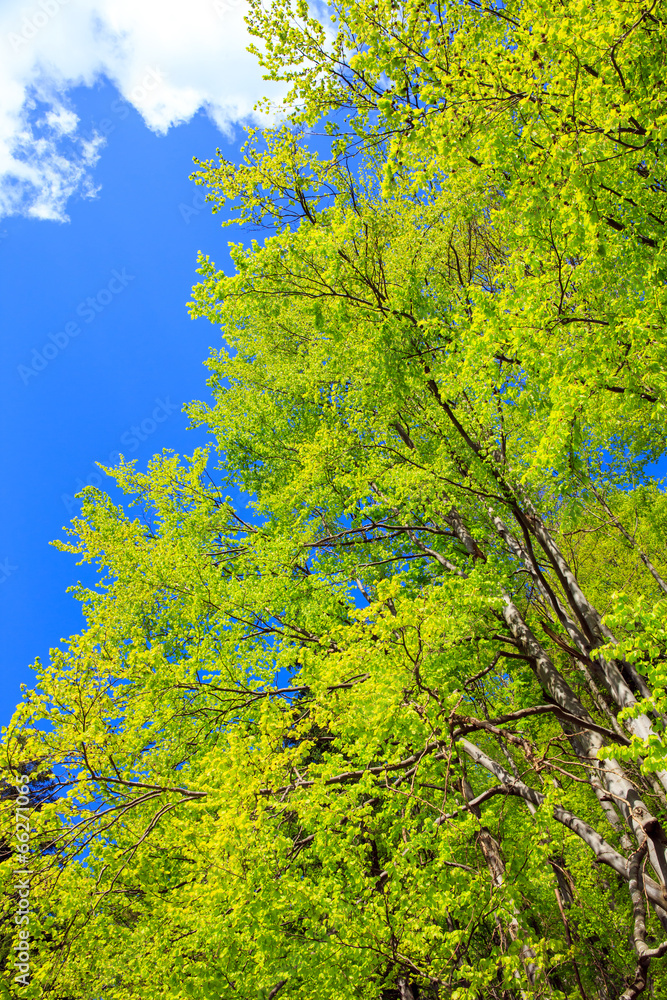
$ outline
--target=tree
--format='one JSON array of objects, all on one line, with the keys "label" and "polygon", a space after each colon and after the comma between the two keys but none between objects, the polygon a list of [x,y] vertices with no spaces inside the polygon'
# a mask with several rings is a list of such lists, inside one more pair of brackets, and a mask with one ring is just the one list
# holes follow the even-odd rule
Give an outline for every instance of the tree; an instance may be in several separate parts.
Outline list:
[{"label": "tree", "polygon": [[[296,64],[289,122],[249,139],[247,167],[234,176],[225,162],[201,165],[216,208],[238,196],[242,219],[277,227],[263,242],[232,248],[236,274],[225,276],[205,257],[191,308],[221,326],[227,346],[209,358],[215,406],[191,403],[190,416],[217,436],[217,485],[206,477],[208,455],[155,457],[145,474],[125,463],[110,472],[128,496],[151,514],[142,522],[90,487],[65,548],[100,566],[100,587],[78,591],[89,623],[41,672],[5,735],[6,766],[45,760],[64,789],[34,820],[55,851],[38,861],[33,894],[43,927],[31,990],[36,997],[279,997],[294,1000],[639,996],[649,980],[660,995],[667,926],[667,749],[664,745],[667,569],[661,530],[667,507],[649,464],[664,452],[664,277],[660,167],[664,116],[658,88],[665,33],[658,6],[475,7],[410,5],[338,5],[335,35],[297,5],[250,8],[271,72]],[[244,518],[223,492],[232,483],[253,494],[257,517]],[[306,133],[324,118],[330,146],[318,154]]]}]

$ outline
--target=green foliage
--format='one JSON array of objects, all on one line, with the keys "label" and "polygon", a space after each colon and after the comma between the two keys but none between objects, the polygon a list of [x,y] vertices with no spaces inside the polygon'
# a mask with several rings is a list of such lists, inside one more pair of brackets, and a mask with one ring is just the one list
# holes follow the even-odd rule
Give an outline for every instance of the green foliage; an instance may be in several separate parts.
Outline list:
[{"label": "green foliage", "polygon": [[[250,2],[249,21],[268,71],[292,84],[283,123],[264,133],[250,131],[244,166],[209,161],[197,173],[216,211],[234,202],[243,221],[276,229],[262,242],[231,247],[235,272],[226,276],[204,255],[191,309],[221,328],[225,346],[207,360],[215,403],[192,402],[188,414],[214,435],[216,458],[157,455],[144,474],[125,462],[110,473],[129,499],[128,511],[91,487],[62,547],[99,567],[98,587],[77,589],[87,628],[51,654],[5,732],[3,767],[14,776],[35,760],[57,777],[60,793],[33,815],[34,967],[25,990],[3,972],[10,995],[63,998],[253,998],[296,1000],[395,1000],[636,997],[649,980],[656,997],[667,989],[658,948],[667,912],[666,608],[665,499],[648,465],[665,451],[664,100],[665,32],[658,3],[454,5],[341,3],[324,23],[304,4]],[[242,515],[224,493],[234,485],[252,495],[253,516]],[[14,912],[11,856],[3,864],[5,918]]]}]

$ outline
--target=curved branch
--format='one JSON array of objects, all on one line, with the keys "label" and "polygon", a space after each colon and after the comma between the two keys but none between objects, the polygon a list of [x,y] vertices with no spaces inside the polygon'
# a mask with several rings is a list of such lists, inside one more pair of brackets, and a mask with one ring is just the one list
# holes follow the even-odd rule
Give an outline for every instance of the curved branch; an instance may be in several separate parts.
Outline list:
[{"label": "curved branch", "polygon": [[[552,814],[555,820],[565,826],[582,839],[593,852],[599,861],[605,864],[627,881],[629,880],[629,869],[627,859],[613,848],[600,834],[579,817],[558,805],[554,805]],[[500,794],[501,787],[507,788],[507,793],[521,798],[537,807],[543,805],[546,799],[544,795],[517,779],[468,740],[462,738],[458,743],[470,758],[496,777],[501,782],[494,794]],[[644,875],[644,885],[647,897],[654,906],[662,910],[667,909],[667,891],[650,877]]]}]

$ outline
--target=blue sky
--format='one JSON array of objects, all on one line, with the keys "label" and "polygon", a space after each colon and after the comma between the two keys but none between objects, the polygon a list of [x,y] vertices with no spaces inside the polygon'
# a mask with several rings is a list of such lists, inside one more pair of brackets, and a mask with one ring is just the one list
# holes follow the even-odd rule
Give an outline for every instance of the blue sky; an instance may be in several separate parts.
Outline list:
[{"label": "blue sky", "polygon": [[207,396],[203,364],[210,345],[220,346],[220,332],[203,320],[192,321],[185,310],[195,275],[197,250],[204,250],[225,267],[228,240],[240,238],[237,230],[225,230],[201,203],[202,194],[189,179],[193,155],[209,157],[219,145],[231,159],[238,157],[243,134],[237,127],[234,137],[225,136],[203,112],[163,135],[153,132],[111,82],[102,80],[92,87],[71,90],[67,100],[78,116],[80,135],[104,129],[106,140],[92,174],[98,193],[93,199],[73,191],[65,207],[70,221],[52,221],[18,215],[0,219],[0,262],[2,342],[3,478],[1,497],[0,584],[2,659],[0,722],[6,723],[19,696],[19,683],[31,681],[30,663],[82,626],[79,605],[65,589],[86,575],[86,569],[48,545],[79,507],[72,497],[85,482],[99,483],[95,461],[111,462],[119,451],[142,465],[165,446],[187,454],[205,440],[201,431],[187,431],[182,403]]},{"label": "blue sky", "polygon": [[[281,97],[275,85],[268,85],[246,47],[245,0],[49,0],[3,0],[0,7],[0,355],[3,478],[0,493],[0,725],[8,721],[20,694],[20,683],[31,683],[30,663],[82,627],[81,607],[65,590],[80,580],[92,582],[91,572],[49,545],[79,508],[74,495],[88,482],[112,490],[94,463],[114,464],[120,451],[143,467],[151,456],[166,447],[187,455],[206,440],[202,431],[190,432],[181,406],[190,399],[207,397],[205,361],[210,345],[220,346],[220,333],[204,320],[191,321],[185,308],[195,276],[197,251],[204,250],[221,266],[229,265],[227,241],[241,239],[239,230],[225,229],[203,204],[203,192],[190,181],[193,157],[210,158],[219,146],[230,160],[238,159],[244,135],[239,121],[262,122],[252,109],[260,96]],[[665,475],[665,461],[655,471]]]}]

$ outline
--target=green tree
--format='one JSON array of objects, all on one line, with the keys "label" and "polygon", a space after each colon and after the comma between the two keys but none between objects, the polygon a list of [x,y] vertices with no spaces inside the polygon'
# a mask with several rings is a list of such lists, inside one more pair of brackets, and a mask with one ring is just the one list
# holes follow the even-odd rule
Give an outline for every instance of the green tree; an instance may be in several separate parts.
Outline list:
[{"label": "green tree", "polygon": [[[34,858],[33,899],[40,918],[30,995],[38,997],[283,998],[287,1000],[412,1000],[535,997],[634,998],[651,982],[656,996],[664,992],[667,913],[666,583],[665,500],[648,464],[664,453],[665,356],[662,158],[664,30],[659,4],[452,6],[340,3],[325,27],[302,5],[282,2],[250,9],[269,71],[291,79],[287,124],[250,137],[244,169],[212,161],[198,171],[216,209],[236,198],[244,221],[276,228],[262,243],[233,247],[235,273],[226,277],[204,256],[191,309],[221,327],[227,345],[208,359],[215,404],[192,403],[188,412],[216,437],[215,484],[205,476],[209,455],[155,457],[145,474],[124,463],[110,475],[151,516],[141,521],[92,488],[63,548],[100,567],[99,587],[79,590],[88,628],[51,656],[5,733],[5,767],[17,771],[25,760],[47,762],[64,791],[33,818],[52,854]],[[257,516],[248,521],[224,494],[232,484],[252,494]]]}]

